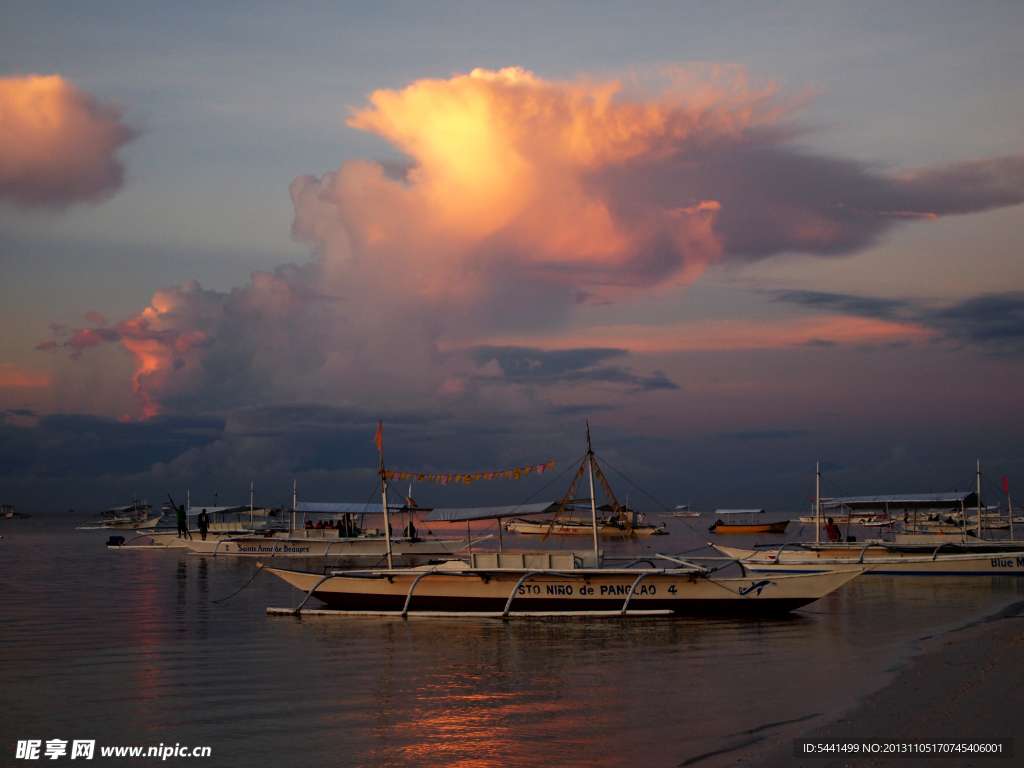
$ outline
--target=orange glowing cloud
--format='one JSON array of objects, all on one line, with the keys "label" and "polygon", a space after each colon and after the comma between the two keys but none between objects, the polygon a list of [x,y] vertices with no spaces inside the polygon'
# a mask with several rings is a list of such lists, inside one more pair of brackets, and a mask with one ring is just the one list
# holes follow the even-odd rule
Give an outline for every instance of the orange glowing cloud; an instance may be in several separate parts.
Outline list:
[{"label": "orange glowing cloud", "polygon": [[82,201],[97,201],[115,192],[123,183],[124,169],[115,156],[119,148],[133,140],[139,132],[122,122],[120,109],[115,105],[101,103],[57,75],[43,76],[30,75],[25,77],[0,78],[0,198],[6,198],[23,207],[61,207]]},{"label": "orange glowing cloud", "polygon": [[52,378],[45,374],[20,370],[10,363],[0,363],[0,388],[41,388],[51,386],[54,382]]},{"label": "orange glowing cloud", "polygon": [[399,91],[374,91],[369,107],[355,111],[348,125],[381,135],[413,160],[404,180],[388,179],[380,164],[353,162],[320,179],[304,175],[293,184],[297,236],[317,244],[328,259],[368,262],[406,284],[422,299],[480,301],[506,289],[509,280],[561,285],[581,290],[596,287],[602,296],[675,278],[689,282],[723,252],[712,224],[721,204],[698,196],[664,206],[653,204],[627,211],[594,177],[605,170],[642,159],[647,162],[709,146],[735,143],[749,131],[774,124],[784,109],[775,103],[773,84],[753,84],[735,67],[705,70],[701,88],[671,89],[657,97],[629,98],[620,82],[549,82],[517,67],[494,72],[479,69],[447,80],[421,80]]},{"label": "orange glowing cloud", "polygon": [[[179,310],[191,308],[189,293],[200,290],[197,284],[191,283],[185,287],[158,291],[149,306],[133,318],[110,327],[91,328],[78,330],[62,346],[70,348],[75,358],[88,348],[95,347],[104,342],[120,342],[134,358],[136,369],[132,379],[135,396],[144,417],[151,417],[160,412],[159,398],[192,373],[198,363],[191,351],[208,343],[208,336],[200,330],[181,329]],[[50,347],[39,345],[44,350]]]},{"label": "orange glowing cloud", "polygon": [[[1024,155],[969,161],[886,176],[861,162],[810,154],[794,145],[792,119],[807,97],[781,98],[774,83],[752,81],[741,67],[697,66],[664,71],[661,91],[629,90],[622,80],[551,82],[518,67],[417,81],[402,89],[377,91],[348,119],[349,126],[376,134],[406,156],[408,163],[352,161],[321,177],[301,176],[291,184],[294,237],[310,244],[317,259],[310,264],[254,273],[250,283],[226,293],[203,291],[195,284],[158,292],[145,312],[113,326],[97,313],[65,343],[75,354],[104,341],[119,342],[135,357],[135,392],[143,413],[150,416],[176,397],[217,407],[272,401],[333,400],[431,405],[439,397],[466,397],[465,377],[481,375],[471,350],[490,344],[559,350],[590,347],[652,352],[906,343],[930,338],[932,325],[903,318],[832,316],[782,321],[716,321],[665,328],[607,326],[567,332],[578,304],[601,304],[694,281],[710,263],[801,253],[827,257],[855,253],[900,224],[1024,203]],[[608,369],[605,379],[648,391],[673,383]]]}]

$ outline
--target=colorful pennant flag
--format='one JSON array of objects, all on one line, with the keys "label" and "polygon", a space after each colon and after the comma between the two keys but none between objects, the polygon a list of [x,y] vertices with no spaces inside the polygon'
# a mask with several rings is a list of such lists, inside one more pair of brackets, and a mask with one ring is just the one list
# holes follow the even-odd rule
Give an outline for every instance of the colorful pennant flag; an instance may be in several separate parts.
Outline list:
[{"label": "colorful pennant flag", "polygon": [[[385,475],[388,479],[400,481],[410,480],[416,482],[434,482],[444,485],[451,483],[462,483],[469,484],[475,481],[488,481],[494,479],[522,479],[535,471],[540,474],[554,468],[556,461],[551,461],[543,464],[509,470],[504,470],[487,473],[461,474],[457,475],[424,474],[395,471],[386,471]],[[377,440],[379,447],[382,424],[378,429]]]}]

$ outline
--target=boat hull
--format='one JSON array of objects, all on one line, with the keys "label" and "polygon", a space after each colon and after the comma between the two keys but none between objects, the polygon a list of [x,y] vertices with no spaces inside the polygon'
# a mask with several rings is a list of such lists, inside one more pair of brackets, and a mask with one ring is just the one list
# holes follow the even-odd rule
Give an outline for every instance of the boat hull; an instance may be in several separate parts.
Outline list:
[{"label": "boat hull", "polygon": [[[878,549],[869,549],[864,553],[863,564],[870,567],[869,573],[877,575],[933,575],[1024,576],[1024,550],[1004,553],[928,554],[909,552],[894,552]],[[790,550],[779,555],[769,551],[752,551],[716,546],[725,556],[738,558],[746,571],[757,574],[803,573],[822,573],[834,568],[845,568],[860,558],[860,551],[847,550],[844,557],[832,551],[813,552]]]},{"label": "boat hull", "polygon": [[[237,536],[203,540],[197,536],[190,540],[180,540],[182,546],[194,553],[216,556],[277,558],[282,557],[336,557],[349,564],[378,565],[387,554],[387,541],[380,537],[352,538],[294,538],[251,536]],[[470,544],[470,539],[444,540],[426,540],[414,541],[398,539],[392,541],[392,556],[404,564],[413,564],[434,558],[451,556],[467,548]]]},{"label": "boat hull", "polygon": [[320,583],[324,575],[270,568],[270,572],[321,601],[330,609],[349,612],[401,612],[408,602],[409,613],[424,612],[453,613],[501,613],[508,607],[510,614],[572,614],[621,611],[628,597],[630,611],[667,611],[676,616],[709,614],[750,616],[785,613],[817,600],[862,573],[859,566],[822,574],[777,576],[770,579],[710,579],[693,572],[586,569],[561,573],[510,569],[466,569],[448,573],[443,567],[337,574]]},{"label": "boat hull", "polygon": [[742,534],[765,533],[784,533],[790,521],[779,521],[781,522],[758,524],[716,524],[715,528],[715,532],[719,534]]}]

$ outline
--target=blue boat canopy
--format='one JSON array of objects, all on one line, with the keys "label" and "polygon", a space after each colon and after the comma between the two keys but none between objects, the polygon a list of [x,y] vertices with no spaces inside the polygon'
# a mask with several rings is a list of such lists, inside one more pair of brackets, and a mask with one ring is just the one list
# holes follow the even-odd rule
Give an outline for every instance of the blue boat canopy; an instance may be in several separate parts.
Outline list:
[{"label": "blue boat canopy", "polygon": [[971,490],[965,492],[860,496],[839,497],[823,501],[822,506],[827,509],[846,507],[853,509],[908,509],[931,508],[957,508],[977,505],[977,494]]},{"label": "blue boat canopy", "polygon": [[558,509],[559,502],[539,502],[539,503],[511,506],[472,508],[435,509],[423,518],[423,522],[453,522],[516,517],[554,512]]}]

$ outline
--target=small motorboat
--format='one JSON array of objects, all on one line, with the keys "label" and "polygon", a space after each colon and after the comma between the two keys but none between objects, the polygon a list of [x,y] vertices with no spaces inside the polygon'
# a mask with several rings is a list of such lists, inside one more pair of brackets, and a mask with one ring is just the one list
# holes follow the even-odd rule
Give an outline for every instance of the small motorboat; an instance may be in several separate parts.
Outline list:
[{"label": "small motorboat", "polygon": [[769,522],[757,521],[756,516],[766,514],[764,509],[743,509],[741,510],[715,510],[716,522],[709,527],[709,532],[721,534],[733,533],[740,534],[769,533],[784,533],[790,521],[788,520]]}]

